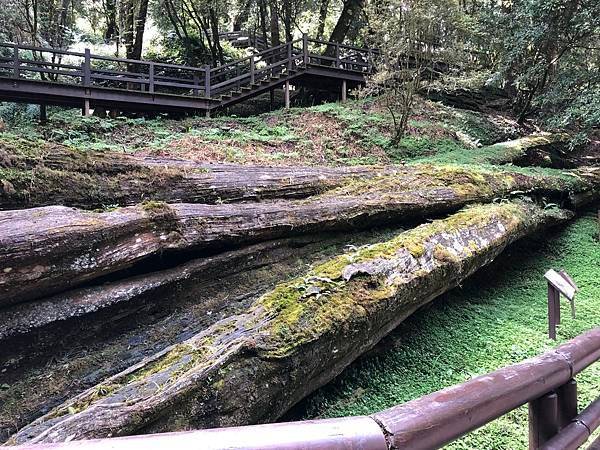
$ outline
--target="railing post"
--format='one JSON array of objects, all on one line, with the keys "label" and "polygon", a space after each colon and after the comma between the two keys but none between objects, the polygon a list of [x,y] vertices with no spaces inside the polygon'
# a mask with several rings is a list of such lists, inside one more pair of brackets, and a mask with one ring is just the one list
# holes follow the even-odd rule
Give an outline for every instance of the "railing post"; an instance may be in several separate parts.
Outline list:
[{"label": "railing post", "polygon": [[287,56],[288,60],[287,67],[288,74],[291,72],[292,68],[292,43],[291,41],[287,43]]},{"label": "railing post", "polygon": [[19,55],[19,51],[18,44],[14,44],[13,63],[14,66],[13,71],[13,75],[15,79],[19,79],[20,77],[20,70],[19,65],[20,67]]},{"label": "railing post", "polygon": [[255,80],[255,59],[254,55],[251,55],[250,58],[250,83],[253,84],[254,84]]},{"label": "railing post", "polygon": [[305,67],[307,67],[309,63],[308,43],[308,36],[305,32],[302,37],[303,41],[303,60]]},{"label": "railing post", "polygon": [[548,308],[548,335],[551,340],[556,340],[556,326],[557,322],[556,313],[557,309],[556,307],[556,303],[559,303],[559,292],[548,282],[547,294]]},{"label": "railing post", "polygon": [[576,417],[578,413],[577,386],[577,383],[575,379],[572,379],[557,389],[558,401],[558,424],[561,429],[568,425],[572,419]]},{"label": "railing post", "polygon": [[199,94],[199,90],[200,82],[199,78],[197,74],[194,74],[192,77],[194,86],[193,93],[194,96],[198,96]]},{"label": "railing post", "polygon": [[290,108],[290,85],[289,80],[286,80],[285,84],[284,85],[284,92],[285,104],[285,108],[288,109]]},{"label": "railing post", "polygon": [[88,88],[91,84],[91,58],[90,49],[86,48],[84,51],[84,87]]},{"label": "railing post", "polygon": [[335,66],[336,68],[340,68],[340,60],[339,47],[339,43],[336,43],[335,46],[335,58],[336,58],[335,62]]},{"label": "railing post", "polygon": [[537,399],[533,400],[529,403],[529,450],[536,450],[544,444],[558,432],[558,395],[554,392],[550,392]]},{"label": "railing post", "polygon": [[154,87],[155,89],[154,82],[154,64],[155,63],[151,62],[149,64],[149,93],[154,94]]},{"label": "railing post", "polygon": [[204,69],[205,71],[205,96],[206,98],[210,98],[211,94],[210,79],[210,71],[211,69],[209,65],[205,65]]}]

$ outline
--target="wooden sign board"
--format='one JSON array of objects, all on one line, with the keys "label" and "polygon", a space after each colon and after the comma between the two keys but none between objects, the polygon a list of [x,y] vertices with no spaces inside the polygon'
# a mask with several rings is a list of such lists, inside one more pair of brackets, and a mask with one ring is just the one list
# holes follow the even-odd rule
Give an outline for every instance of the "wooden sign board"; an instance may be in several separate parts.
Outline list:
[{"label": "wooden sign board", "polygon": [[546,272],[544,276],[550,284],[554,287],[569,300],[573,300],[577,288],[568,275],[564,276],[552,269],[551,269]]},{"label": "wooden sign board", "polygon": [[575,292],[578,292],[579,290],[574,281],[564,270],[560,270],[558,273],[575,289]]}]

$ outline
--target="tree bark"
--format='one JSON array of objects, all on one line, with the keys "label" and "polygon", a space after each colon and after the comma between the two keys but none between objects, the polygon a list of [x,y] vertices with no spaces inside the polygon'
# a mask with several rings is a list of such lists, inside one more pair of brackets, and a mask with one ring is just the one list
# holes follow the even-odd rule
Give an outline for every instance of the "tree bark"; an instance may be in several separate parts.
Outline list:
[{"label": "tree bark", "polygon": [[[356,20],[363,10],[364,0],[345,0],[343,8],[339,18],[330,36],[329,41],[339,43],[343,43],[354,20]],[[328,48],[326,52],[331,50]],[[327,56],[332,56],[328,54]]]},{"label": "tree bark", "polygon": [[130,205],[149,199],[172,202],[182,201],[207,203],[244,201],[274,198],[302,198],[317,194],[344,183],[353,178],[375,176],[378,172],[368,168],[352,168],[268,167],[203,164],[195,164],[185,160],[143,158],[108,152],[79,152],[60,146],[45,149],[34,157],[20,155],[18,147],[0,146],[0,209],[8,209],[59,204],[92,209],[105,207],[109,205]]},{"label": "tree bark", "polygon": [[75,395],[166,347],[186,339],[224,318],[244,311],[251,303],[278,283],[300,275],[312,264],[316,264],[345,251],[349,244],[359,246],[379,241],[392,232],[368,232],[345,234],[321,234],[267,242],[204,258],[196,259],[163,270],[153,266],[150,273],[132,275],[125,279],[73,290],[36,302],[25,303],[2,309],[0,315],[0,385],[9,384],[11,390],[0,390],[0,443],[5,441],[15,431]]},{"label": "tree bark", "polygon": [[233,27],[232,31],[236,32],[237,31],[242,31],[242,27],[246,24],[250,15],[250,11],[254,0],[238,0],[237,4],[238,10],[234,18],[233,23]]},{"label": "tree bark", "polygon": [[439,166],[413,166],[369,180],[360,180],[305,200],[278,201],[255,203],[210,205],[202,204],[169,204],[155,202],[99,213],[58,206],[0,212],[0,259],[4,262],[0,275],[0,306],[23,302],[64,290],[93,279],[131,267],[148,258],[185,252],[228,247],[273,239],[323,231],[362,229],[377,224],[391,223],[453,211],[469,203],[489,201],[517,192],[553,194],[557,198],[567,192],[592,190],[592,181],[576,178],[572,180],[550,175],[525,175],[518,172],[489,171]]},{"label": "tree bark", "polygon": [[148,6],[149,0],[139,0],[139,5],[137,14],[135,19],[134,28],[134,36],[133,43],[130,54],[126,57],[136,60],[140,60],[142,56],[143,44],[143,39],[147,15],[148,10]]},{"label": "tree bark", "polygon": [[459,283],[500,254],[506,246],[524,236],[534,234],[543,228],[569,219],[572,215],[564,211],[547,209],[528,203],[504,203],[473,207],[452,216],[400,234],[388,241],[364,247],[321,264],[302,276],[279,285],[252,303],[244,312],[223,320],[185,341],[166,349],[78,395],[22,429],[11,438],[10,444],[49,442],[197,428],[248,424],[275,420],[300,399],[332,379],[361,354],[373,347],[377,342],[417,309]]},{"label": "tree bark", "polygon": [[281,42],[280,39],[279,16],[278,11],[277,0],[269,0],[270,18],[270,23],[271,45],[274,47],[280,45]]},{"label": "tree bark", "polygon": [[323,40],[326,22],[329,5],[329,0],[321,0],[319,12],[319,22],[317,30],[316,39],[319,40]]}]

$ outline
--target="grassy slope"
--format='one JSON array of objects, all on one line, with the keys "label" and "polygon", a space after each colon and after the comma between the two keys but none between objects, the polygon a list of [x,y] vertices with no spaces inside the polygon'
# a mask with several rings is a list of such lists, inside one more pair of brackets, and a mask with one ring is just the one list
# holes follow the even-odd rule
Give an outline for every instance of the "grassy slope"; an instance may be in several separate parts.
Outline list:
[{"label": "grassy slope", "polygon": [[[577,318],[572,320],[566,300],[562,304],[563,323],[558,330],[559,343],[567,340],[590,328],[600,325],[600,245],[597,240],[598,224],[591,214],[568,225],[566,229],[539,239],[516,244],[491,267],[480,272],[464,285],[439,299],[431,306],[416,313],[382,342],[374,352],[353,364],[332,383],[314,394],[296,408],[291,417],[308,418],[368,414],[466,380],[472,377],[541,353],[555,345],[547,336],[546,313],[546,290],[543,274],[549,267],[564,268],[573,276],[581,290],[576,299]],[[472,449],[525,449],[527,445],[527,417],[526,406],[514,411],[452,444],[449,448]],[[600,393],[600,362],[578,375],[581,405],[586,405]]]},{"label": "grassy slope", "polygon": [[[332,165],[386,164],[415,159],[447,155],[446,161],[475,151],[470,145],[489,144],[509,139],[524,133],[511,120],[500,115],[484,114],[459,110],[428,101],[419,101],[406,136],[398,146],[391,146],[392,124],[391,117],[371,101],[354,101],[346,104],[333,103],[312,107],[277,111],[247,118],[223,117],[208,119],[193,117],[175,121],[160,117],[152,120],[120,118],[116,119],[83,118],[72,110],[62,111],[52,114],[48,125],[40,126],[25,122],[7,126],[7,131],[0,134],[5,139],[20,137],[45,142],[65,144],[83,150],[112,150],[154,155],[177,156],[205,161],[258,164],[299,164]],[[460,157],[456,162],[465,162]]]}]

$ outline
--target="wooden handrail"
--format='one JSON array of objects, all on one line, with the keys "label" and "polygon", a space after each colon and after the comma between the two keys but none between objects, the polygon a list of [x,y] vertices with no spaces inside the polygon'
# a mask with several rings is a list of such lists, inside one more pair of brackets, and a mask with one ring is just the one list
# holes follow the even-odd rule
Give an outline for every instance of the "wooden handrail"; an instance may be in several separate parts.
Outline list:
[{"label": "wooden handrail", "polygon": [[[4,57],[0,58],[0,68],[11,71],[8,77],[16,80],[49,79],[57,84],[78,85],[85,88],[85,101],[89,104],[90,89],[95,87],[123,91],[145,92],[151,95],[160,94],[168,94],[197,97],[201,95],[208,100],[220,100],[214,97],[229,89],[239,92],[242,87],[256,86],[257,81],[269,80],[270,76],[277,74],[290,77],[298,67],[328,67],[342,72],[364,74],[373,66],[364,62],[365,57],[362,53],[354,56],[355,49],[370,54],[368,50],[335,43],[326,43],[335,46],[335,57],[315,54],[309,50],[309,42],[324,42],[309,39],[305,33],[301,38],[286,42],[214,68],[208,66],[196,67],[92,54],[88,48],[83,53],[10,43],[0,43],[0,47],[12,50],[12,58]],[[69,56],[81,59],[80,64],[56,62],[23,58],[19,51],[29,51]],[[95,67],[97,60],[115,64],[109,68]],[[256,66],[259,60],[267,62],[266,67]],[[270,79],[273,83],[277,84],[277,79]],[[331,60],[331,65],[322,63]],[[282,83],[290,80],[281,79]],[[123,64],[128,65],[121,70]],[[27,77],[27,73],[35,75]]]},{"label": "wooden handrail", "polygon": [[[438,448],[532,400],[538,399],[568,383],[578,373],[600,359],[600,327],[591,330],[544,354],[472,379],[465,382],[368,416],[213,429],[186,432],[155,434],[51,444],[34,444],[15,447],[15,450],[106,450],[120,450],[174,448],[181,450],[204,449],[244,449],[248,450],[279,449],[293,450],[330,448],[343,449],[388,450],[388,448],[433,449]],[[600,426],[600,402],[596,401],[576,418],[585,424],[590,435],[593,428]],[[572,432],[567,425],[564,429],[570,439]]]}]

